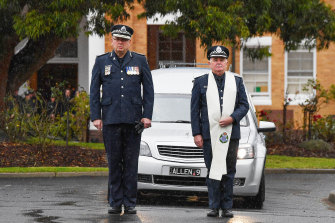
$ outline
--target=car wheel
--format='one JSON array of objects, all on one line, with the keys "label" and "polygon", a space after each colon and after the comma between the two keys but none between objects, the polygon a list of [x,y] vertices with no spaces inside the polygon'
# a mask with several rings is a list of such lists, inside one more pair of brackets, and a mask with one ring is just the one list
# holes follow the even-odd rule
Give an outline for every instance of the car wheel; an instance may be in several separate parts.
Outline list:
[{"label": "car wheel", "polygon": [[257,209],[261,209],[263,207],[263,203],[265,200],[265,177],[264,172],[263,172],[260,184],[259,190],[256,196],[252,197],[251,197],[247,200],[250,202],[250,206],[255,208]]}]

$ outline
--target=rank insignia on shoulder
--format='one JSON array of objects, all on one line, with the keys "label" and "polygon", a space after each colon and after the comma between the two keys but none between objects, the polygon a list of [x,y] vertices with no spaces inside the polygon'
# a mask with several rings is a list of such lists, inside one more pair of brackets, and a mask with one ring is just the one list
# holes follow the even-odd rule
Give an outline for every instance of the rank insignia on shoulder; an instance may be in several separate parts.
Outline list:
[{"label": "rank insignia on shoulder", "polygon": [[126,67],[126,71],[127,75],[139,75],[140,74],[139,69],[139,67],[137,66],[133,67]]},{"label": "rank insignia on shoulder", "polygon": [[112,65],[106,65],[105,68],[105,75],[110,75],[111,71],[111,69]]}]

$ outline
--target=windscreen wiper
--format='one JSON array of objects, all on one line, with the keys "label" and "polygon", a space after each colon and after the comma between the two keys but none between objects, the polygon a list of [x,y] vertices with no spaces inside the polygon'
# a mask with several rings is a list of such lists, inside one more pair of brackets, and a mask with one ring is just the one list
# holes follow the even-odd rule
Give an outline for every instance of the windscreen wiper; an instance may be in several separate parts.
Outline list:
[{"label": "windscreen wiper", "polygon": [[184,120],[178,120],[173,122],[177,123],[192,123],[190,121]]},{"label": "windscreen wiper", "polygon": [[178,120],[174,121],[158,121],[161,123],[192,123],[190,121],[184,120]]}]

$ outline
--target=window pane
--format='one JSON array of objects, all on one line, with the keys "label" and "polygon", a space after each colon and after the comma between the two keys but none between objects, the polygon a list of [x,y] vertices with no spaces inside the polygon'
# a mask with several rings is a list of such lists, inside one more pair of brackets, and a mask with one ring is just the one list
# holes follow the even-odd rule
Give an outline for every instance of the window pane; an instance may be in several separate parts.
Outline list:
[{"label": "window pane", "polygon": [[183,57],[182,52],[174,52],[173,51],[172,56],[173,61],[183,61]]},{"label": "window pane", "polygon": [[170,53],[168,52],[160,52],[159,55],[160,60],[171,60]]},{"label": "window pane", "polygon": [[244,50],[243,53],[243,70],[246,71],[255,71],[264,72],[268,72],[268,58],[264,58],[261,60],[256,60],[252,61],[252,59],[248,57],[247,56],[246,50]]},{"label": "window pane", "polygon": [[184,34],[180,32],[176,38],[172,38],[167,36],[163,36],[163,34],[159,32],[158,54],[159,58],[158,59],[159,62],[166,61],[176,61],[183,62],[184,60],[183,51],[185,43],[184,40]]},{"label": "window pane", "polygon": [[246,54],[246,52],[244,49],[243,54],[243,76],[246,87],[249,93],[256,95],[260,93],[270,94],[269,93],[269,71],[268,66],[269,60],[267,57],[262,59],[263,60],[256,60],[252,61],[250,57],[249,59]]},{"label": "window pane", "polygon": [[308,79],[313,79],[313,52],[300,52],[292,51],[287,53],[287,66],[288,64],[287,71],[287,90],[289,94],[305,94],[312,93],[312,88],[307,91],[303,91],[304,87],[307,83]]},{"label": "window pane", "polygon": [[182,51],[183,49],[183,42],[179,41],[172,41],[172,48],[173,50],[177,50]]},{"label": "window pane", "polygon": [[160,51],[169,51],[171,46],[170,47],[170,43],[166,42],[161,42],[159,45]]},{"label": "window pane", "polygon": [[249,92],[249,93],[256,92],[263,92],[267,93],[268,91],[268,75],[252,74],[244,74],[244,81],[246,85]]},{"label": "window pane", "polygon": [[296,77],[298,76],[305,77],[309,77],[310,79],[313,78],[313,73],[311,72],[301,72],[297,71],[295,72],[288,72],[288,76],[292,76]]},{"label": "window pane", "polygon": [[297,94],[301,92],[300,87],[299,89],[299,84],[288,84],[287,90],[288,92],[288,94]]}]

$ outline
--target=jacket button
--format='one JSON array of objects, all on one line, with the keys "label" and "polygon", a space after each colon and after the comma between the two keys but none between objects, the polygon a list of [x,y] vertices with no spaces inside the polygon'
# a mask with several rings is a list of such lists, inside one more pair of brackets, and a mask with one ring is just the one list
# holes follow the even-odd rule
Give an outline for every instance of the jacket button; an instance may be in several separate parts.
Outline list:
[{"label": "jacket button", "polygon": [[124,97],[124,95],[121,95],[121,97]]},{"label": "jacket button", "polygon": [[123,78],[120,79],[123,80]]},{"label": "jacket button", "polygon": [[121,88],[124,88],[122,85]]},{"label": "jacket button", "polygon": [[121,73],[123,73],[123,70],[121,70]]}]

